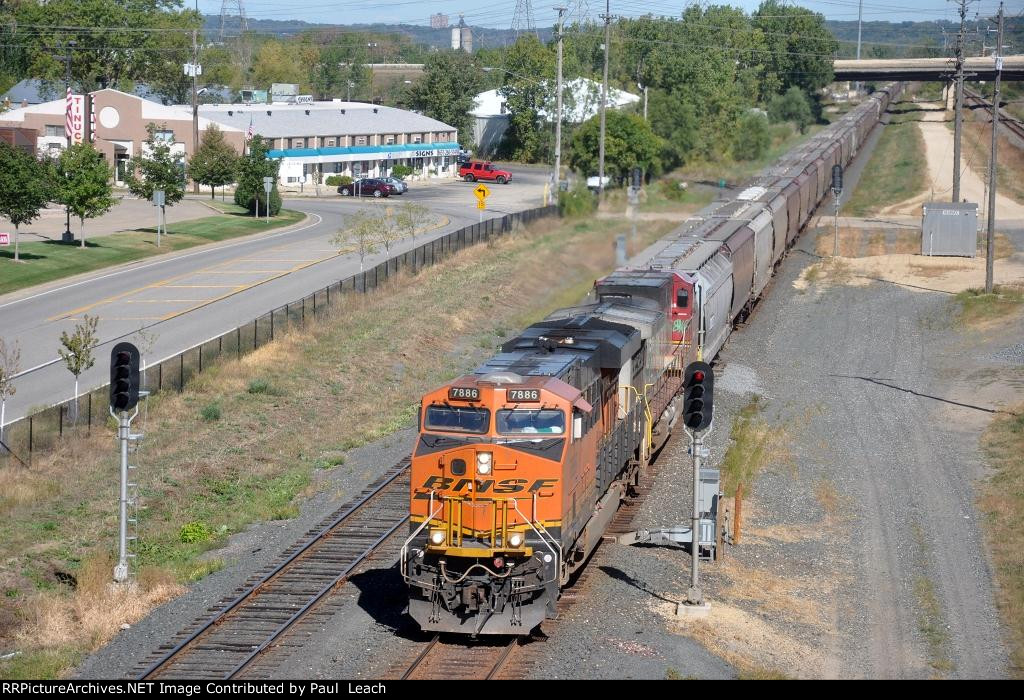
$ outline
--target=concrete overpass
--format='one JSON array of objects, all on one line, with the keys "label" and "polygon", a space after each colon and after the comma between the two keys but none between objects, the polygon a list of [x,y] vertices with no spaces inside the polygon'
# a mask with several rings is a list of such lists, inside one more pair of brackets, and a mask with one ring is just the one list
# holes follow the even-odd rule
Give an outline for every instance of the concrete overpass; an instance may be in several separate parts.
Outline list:
[{"label": "concrete overpass", "polygon": [[[834,61],[835,81],[914,80],[933,81],[950,81],[956,73],[955,58],[903,59],[869,59],[861,60],[847,59]],[[995,62],[993,57],[970,57],[965,59],[965,76],[971,80],[990,80],[995,78]],[[1024,56],[1016,55],[1003,57],[1002,80],[1024,81]]]}]

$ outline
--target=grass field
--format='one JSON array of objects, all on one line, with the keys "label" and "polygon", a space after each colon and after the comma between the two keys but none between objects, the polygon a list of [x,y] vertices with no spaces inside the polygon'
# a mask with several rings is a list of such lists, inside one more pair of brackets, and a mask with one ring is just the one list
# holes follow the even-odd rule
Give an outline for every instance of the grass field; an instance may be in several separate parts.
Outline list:
[{"label": "grass field", "polygon": [[[59,676],[153,606],[182,590],[181,586],[221,566],[214,551],[251,522],[294,517],[298,498],[316,488],[318,471],[352,468],[345,461],[346,450],[410,425],[422,393],[473,368],[521,327],[581,298],[598,277],[614,267],[613,239],[625,228],[623,219],[545,221],[491,244],[472,247],[414,277],[399,278],[372,295],[348,295],[331,308],[331,316],[284,335],[247,356],[211,368],[189,383],[182,394],[166,393],[149,399],[148,436],[140,464],[139,589],[127,598],[107,585],[116,530],[114,482],[116,463],[109,432],[95,431],[92,437],[66,441],[56,453],[35,462],[31,470],[0,469],[0,648],[22,651],[22,655],[0,663],[3,678]],[[665,234],[671,223],[645,223],[632,247],[636,252]],[[59,571],[76,577],[77,587],[68,587]],[[375,475],[359,472],[359,483],[368,483]]]},{"label": "grass field", "polygon": [[241,208],[232,204],[224,207],[229,213],[168,224],[168,235],[162,236],[161,247],[157,249],[155,228],[88,238],[84,250],[78,244],[68,245],[57,242],[40,242],[22,243],[19,248],[22,262],[14,262],[13,246],[0,249],[0,295],[55,280],[137,260],[151,256],[283,227],[301,220],[304,216],[300,212],[284,210],[270,221],[240,214]]},{"label": "grass field", "polygon": [[995,418],[982,438],[982,444],[994,473],[982,488],[980,506],[986,518],[986,529],[998,584],[997,600],[1007,625],[1011,646],[1011,660],[1015,677],[1024,677],[1024,405],[1018,405],[1013,413]]},{"label": "grass field", "polygon": [[844,214],[851,216],[866,216],[878,213],[883,208],[910,199],[924,190],[926,185],[926,166],[924,141],[915,122],[920,120],[912,102],[897,102],[890,106],[890,122],[884,128],[868,163],[861,176],[855,192],[844,208]]}]

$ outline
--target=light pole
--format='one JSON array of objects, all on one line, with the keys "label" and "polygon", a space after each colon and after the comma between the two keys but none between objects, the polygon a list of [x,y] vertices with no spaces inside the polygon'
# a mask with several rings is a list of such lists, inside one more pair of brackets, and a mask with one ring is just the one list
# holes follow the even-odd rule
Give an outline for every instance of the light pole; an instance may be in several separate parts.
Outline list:
[{"label": "light pole", "polygon": [[[65,122],[66,140],[66,145],[69,150],[72,145],[71,114],[72,101],[71,100],[71,72],[72,50],[76,45],[76,41],[68,41],[64,44],[65,53],[61,60],[65,63],[66,95],[66,118]],[[74,243],[74,236],[70,230],[70,208],[66,205],[66,228],[62,235],[62,243]],[[65,173],[65,178],[70,174]]]}]

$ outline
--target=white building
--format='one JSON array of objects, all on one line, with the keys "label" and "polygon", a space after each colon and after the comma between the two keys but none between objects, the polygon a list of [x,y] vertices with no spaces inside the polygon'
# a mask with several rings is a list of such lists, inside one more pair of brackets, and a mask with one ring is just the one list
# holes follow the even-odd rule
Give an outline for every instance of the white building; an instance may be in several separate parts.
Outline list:
[{"label": "white building", "polygon": [[[474,118],[474,143],[480,151],[485,153],[493,151],[501,141],[508,126],[507,99],[496,89],[479,93],[475,98],[475,107],[470,113]],[[599,114],[602,89],[601,83],[581,77],[563,82],[563,123],[579,124]],[[618,89],[609,87],[608,109],[620,109],[638,103],[641,96]],[[540,116],[548,122],[553,123],[556,117],[555,96],[552,86],[550,103],[539,111]],[[546,81],[541,85],[546,87]]]},{"label": "white building", "polygon": [[422,177],[444,177],[456,175],[458,167],[456,157],[460,151],[455,127],[416,113],[395,108],[358,102],[329,101],[300,104],[200,105],[200,115],[211,120],[260,135],[271,142],[269,157],[281,159],[280,180],[285,184],[307,180],[314,175],[346,174],[356,178],[388,175],[396,164],[407,165]]}]

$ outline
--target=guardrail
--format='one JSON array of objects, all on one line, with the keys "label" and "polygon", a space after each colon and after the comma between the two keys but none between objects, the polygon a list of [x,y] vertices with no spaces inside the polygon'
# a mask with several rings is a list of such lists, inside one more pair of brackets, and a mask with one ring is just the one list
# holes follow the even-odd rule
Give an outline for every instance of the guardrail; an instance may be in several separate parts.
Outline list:
[{"label": "guardrail", "polygon": [[[344,294],[370,292],[403,270],[412,273],[441,261],[463,249],[513,231],[518,227],[557,214],[557,206],[552,205],[509,214],[470,225],[431,240],[402,254],[391,257],[372,268],[348,277],[270,311],[244,324],[152,364],[147,364],[142,388],[154,393],[169,390],[182,392],[190,378],[201,373],[223,356],[240,357],[273,340],[275,335],[322,313]],[[0,444],[0,466],[15,465],[30,466],[34,455],[56,448],[66,435],[88,435],[93,427],[106,425],[108,418],[108,385],[104,384],[77,398],[55,404],[12,422],[3,428],[3,440]]]}]

